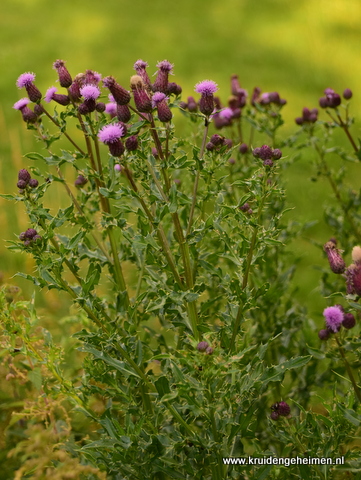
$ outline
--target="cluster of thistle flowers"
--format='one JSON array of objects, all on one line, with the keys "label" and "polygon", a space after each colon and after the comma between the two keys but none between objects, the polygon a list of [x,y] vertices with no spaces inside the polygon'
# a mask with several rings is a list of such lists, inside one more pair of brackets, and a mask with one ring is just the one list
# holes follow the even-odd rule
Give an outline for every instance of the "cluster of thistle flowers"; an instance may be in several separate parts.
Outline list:
[{"label": "cluster of thistle flowers", "polygon": [[[136,136],[131,136],[127,138],[125,147],[120,139],[128,133],[126,123],[131,120],[131,111],[129,104],[132,95],[137,111],[146,119],[156,108],[158,119],[162,122],[169,122],[172,118],[172,113],[168,105],[169,95],[179,95],[182,90],[180,86],[173,82],[168,82],[168,77],[172,73],[173,65],[166,60],[158,63],[158,69],[156,78],[153,85],[146,71],[147,63],[139,59],[133,66],[137,74],[131,77],[131,92],[119,85],[113,76],[102,77],[99,73],[89,70],[84,73],[78,74],[73,80],[63,60],[57,60],[53,65],[57,71],[60,86],[67,89],[67,95],[56,93],[56,87],[49,87],[43,99],[48,103],[54,101],[64,106],[72,104],[77,108],[79,114],[86,115],[95,111],[109,114],[111,118],[115,118],[119,122],[104,126],[98,134],[100,140],[109,147],[110,153],[115,156],[121,156],[126,148],[135,151],[138,147],[138,141]],[[23,98],[14,104],[14,108],[20,111],[26,123],[37,123],[45,110],[41,104],[43,96],[35,84],[35,74],[29,72],[21,75],[17,81],[17,87],[26,89],[28,97]],[[98,101],[101,94],[99,86],[101,79],[103,84],[109,91],[109,103]],[[28,106],[31,101],[35,103],[33,111]],[[78,178],[78,187],[85,180]],[[199,90],[202,94],[202,85]]]},{"label": "cluster of thistle flowers", "polygon": [[[330,239],[324,246],[324,250],[327,255],[330,267],[333,273],[344,275],[346,282],[346,288],[347,294],[361,296],[361,247],[355,246],[352,251],[352,257],[353,263],[347,268],[341,252],[337,247],[337,243],[335,239]],[[324,310],[323,314],[325,318],[326,328],[319,331],[319,339],[324,340],[329,338],[330,334],[338,332],[342,326],[347,329],[353,328],[356,324],[356,320],[353,314],[345,311],[341,305],[335,305]]]},{"label": "cluster of thistle flowers", "polygon": [[291,411],[290,407],[286,402],[282,401],[281,402],[277,402],[271,406],[272,413],[271,411],[270,418],[273,420],[278,420],[280,416],[288,417],[290,415],[290,411]]},{"label": "cluster of thistle flowers", "polygon": [[[214,97],[215,108],[212,112],[211,117],[216,129],[221,129],[230,126],[242,116],[242,111],[247,104],[247,100],[249,96],[247,90],[241,87],[238,75],[231,75],[230,85],[231,95],[228,99],[227,106],[223,105],[221,100],[218,96]],[[255,87],[250,98],[250,103],[254,108],[257,104],[263,107],[272,106],[280,108],[286,104],[286,100],[281,98],[278,92],[262,92],[259,87]],[[180,102],[180,107],[192,113],[195,113],[202,108],[201,102],[197,103],[193,96],[189,96],[186,102]],[[246,153],[248,149],[247,144],[240,144],[240,153]],[[212,146],[208,144],[208,150],[212,150]],[[270,112],[271,115],[275,115],[275,112]]]},{"label": "cluster of thistle flowers", "polygon": [[25,232],[20,233],[19,238],[19,240],[23,242],[25,248],[26,247],[30,247],[41,243],[42,239],[42,238],[35,229],[31,228],[28,228]]},{"label": "cluster of thistle flowers", "polygon": [[209,355],[213,354],[214,350],[213,347],[210,346],[207,341],[202,341],[198,343],[196,348],[197,348],[198,351],[206,354]]},{"label": "cluster of thistle flowers", "polygon": [[[330,108],[335,109],[341,104],[341,96],[334,91],[334,90],[330,88],[326,88],[324,91],[325,96],[321,97],[319,100],[319,106],[324,109]],[[297,117],[295,120],[296,124],[299,125],[315,123],[318,118],[318,113],[319,113],[317,108],[309,109],[306,106],[302,111],[302,117]],[[352,97],[352,91],[348,88],[346,88],[343,93],[343,98],[346,100],[350,100]]]},{"label": "cluster of thistle flowers", "polygon": [[39,183],[37,179],[31,178],[31,176],[27,169],[21,169],[18,173],[18,179],[17,186],[19,189],[20,193],[24,193],[27,187],[29,187],[33,189],[37,187]]},{"label": "cluster of thistle flowers", "polygon": [[260,159],[263,161],[263,165],[268,167],[272,167],[274,164],[274,160],[279,160],[282,156],[282,152],[279,148],[273,149],[266,145],[261,146],[263,147],[258,147],[254,149],[252,153],[255,157]]}]

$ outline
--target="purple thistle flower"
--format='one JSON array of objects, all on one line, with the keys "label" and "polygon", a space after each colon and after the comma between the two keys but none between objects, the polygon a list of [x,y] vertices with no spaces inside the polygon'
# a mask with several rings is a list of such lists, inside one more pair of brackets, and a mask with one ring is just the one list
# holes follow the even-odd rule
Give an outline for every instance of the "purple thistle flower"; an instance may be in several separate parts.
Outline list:
[{"label": "purple thistle flower", "polygon": [[168,87],[168,78],[169,74],[172,74],[173,64],[166,60],[163,60],[157,64],[158,71],[157,72],[157,76],[152,88],[153,91],[157,91],[165,93],[167,93]]},{"label": "purple thistle flower", "polygon": [[50,87],[46,92],[44,98],[44,100],[48,103],[50,103],[53,98],[53,96],[57,89],[56,87]]},{"label": "purple thistle flower", "polygon": [[65,62],[62,60],[56,60],[53,65],[53,68],[57,70],[59,81],[61,86],[65,88],[67,88],[71,86],[72,82],[72,78],[69,72],[65,66]]},{"label": "purple thistle flower", "polygon": [[68,105],[70,102],[70,98],[66,95],[60,94],[56,94],[56,87],[50,87],[47,91],[45,95],[44,99],[48,104],[52,100],[53,100],[60,104],[64,106]]},{"label": "purple thistle flower", "polygon": [[165,93],[159,92],[155,92],[152,98],[152,104],[154,108],[161,102],[167,99]]},{"label": "purple thistle flower", "polygon": [[323,314],[325,318],[326,325],[329,330],[334,333],[338,332],[342,324],[343,319],[344,315],[340,308],[336,306],[332,306],[334,307],[327,307],[323,312]]},{"label": "purple thistle flower", "polygon": [[361,296],[361,266],[357,264],[352,264],[345,270],[346,281],[347,293],[350,294],[357,294],[355,295]]},{"label": "purple thistle flower", "polygon": [[342,274],[345,270],[346,266],[339,249],[337,249],[335,244],[331,241],[330,241],[325,244],[323,248],[327,255],[330,266],[332,272],[338,274]]},{"label": "purple thistle flower", "polygon": [[150,79],[146,71],[147,66],[148,68],[148,63],[140,59],[134,63],[134,68],[139,76],[141,77],[145,85],[150,89],[151,83]]},{"label": "purple thistle flower", "polygon": [[161,70],[170,74],[172,74],[172,69],[173,71],[174,64],[172,64],[168,61],[166,60],[162,60],[164,61],[158,62],[159,63],[155,66],[160,70]]},{"label": "purple thistle flower", "polygon": [[94,85],[88,84],[86,84],[86,85],[81,88],[80,87],[80,92],[82,96],[83,96],[85,100],[95,100],[99,97],[101,93],[98,87]]},{"label": "purple thistle flower", "polygon": [[117,124],[110,124],[112,125],[107,125],[102,128],[99,132],[98,135],[99,140],[103,143],[107,145],[110,143],[113,143],[120,139],[124,134],[124,128],[121,126]]},{"label": "purple thistle flower", "polygon": [[218,86],[214,81],[210,80],[205,80],[200,82],[195,85],[195,90],[196,92],[206,96],[211,96],[218,90]]},{"label": "purple thistle flower", "polygon": [[19,76],[17,80],[16,85],[20,88],[28,87],[34,82],[35,78],[36,77],[34,73],[27,72]]},{"label": "purple thistle flower", "polygon": [[197,83],[195,87],[195,91],[201,94],[201,98],[199,102],[199,108],[202,113],[207,116],[211,115],[214,109],[214,99],[213,94],[219,89],[216,83],[210,80],[204,80],[204,81]]},{"label": "purple thistle flower", "polygon": [[37,116],[27,105],[31,102],[29,98],[24,97],[18,101],[13,105],[13,108],[21,111],[23,119],[26,123],[35,123],[37,120]]},{"label": "purple thistle flower", "polygon": [[108,145],[111,155],[119,157],[124,153],[124,146],[120,139],[121,137],[125,135],[124,127],[118,124],[105,125],[99,132],[98,135],[99,140],[104,144]]},{"label": "purple thistle flower", "polygon": [[27,91],[29,99],[33,102],[38,102],[42,98],[42,94],[41,93],[38,89],[33,83],[35,79],[35,74],[33,73],[28,72],[19,76],[16,83],[19,88],[21,88],[25,87]]},{"label": "purple thistle flower", "polygon": [[219,112],[219,116],[224,119],[228,121],[230,121],[233,117],[234,112],[231,108],[227,107]]},{"label": "purple thistle flower", "polygon": [[110,102],[112,103],[107,103],[105,106],[105,113],[109,114],[112,116],[110,117],[115,117],[117,113],[117,104],[114,102]]},{"label": "purple thistle flower", "polygon": [[153,96],[152,100],[152,104],[157,108],[158,118],[161,122],[165,123],[170,121],[172,118],[172,113],[167,103],[168,98],[167,98],[165,94],[161,92],[156,92]]},{"label": "purple thistle flower", "polygon": [[84,77],[84,86],[85,84],[96,85],[94,86],[98,85],[101,80],[102,76],[101,74],[92,70],[86,70]]},{"label": "purple thistle flower", "polygon": [[29,104],[27,103],[31,103],[30,102],[29,98],[25,97],[16,102],[13,106],[14,109],[21,110]]}]

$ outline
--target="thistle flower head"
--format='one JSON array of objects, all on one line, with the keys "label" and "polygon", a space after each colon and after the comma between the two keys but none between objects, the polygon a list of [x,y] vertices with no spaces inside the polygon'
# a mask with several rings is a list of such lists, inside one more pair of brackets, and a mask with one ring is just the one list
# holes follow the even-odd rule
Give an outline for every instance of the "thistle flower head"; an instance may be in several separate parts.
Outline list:
[{"label": "thistle flower head", "polygon": [[114,102],[110,102],[112,103],[107,103],[105,106],[105,113],[110,114],[110,115],[115,116],[117,112],[117,104]]},{"label": "thistle flower head", "polygon": [[340,274],[344,272],[346,267],[345,263],[341,255],[341,254],[340,250],[336,248],[336,244],[334,242],[330,241],[324,245],[324,251],[326,252],[331,270],[333,273]]},{"label": "thistle flower head", "polygon": [[155,92],[152,98],[153,107],[157,105],[164,100],[168,98],[167,97],[164,93],[160,92]]},{"label": "thistle flower head", "polygon": [[95,100],[99,97],[101,93],[98,87],[94,85],[88,84],[87,84],[80,88],[80,92],[82,96],[83,96],[85,100]]},{"label": "thistle flower head", "polygon": [[19,76],[17,80],[16,85],[19,87],[17,88],[21,88],[29,86],[34,82],[35,78],[35,74],[33,73],[28,72]]},{"label": "thistle flower head", "polygon": [[233,117],[234,112],[233,111],[231,108],[227,107],[228,108],[225,108],[219,112],[219,116],[224,119],[228,121],[230,121]]},{"label": "thistle flower head", "polygon": [[145,88],[145,85],[143,80],[141,76],[139,75],[133,75],[130,79],[130,85],[132,89],[132,90],[136,89],[140,90]]},{"label": "thistle flower head", "polygon": [[200,82],[195,85],[195,90],[196,92],[206,96],[210,96],[214,94],[218,89],[218,86],[214,81],[210,80],[205,80]]},{"label": "thistle flower head", "polygon": [[47,103],[50,103],[53,98],[54,95],[57,89],[55,88],[57,87],[52,86],[47,90],[45,94],[44,99]]},{"label": "thistle flower head", "polygon": [[72,82],[72,78],[69,72],[65,66],[65,62],[62,60],[57,60],[53,63],[53,67],[56,71],[57,69],[60,84],[62,87],[67,88],[71,86]]},{"label": "thistle flower head", "polygon": [[336,306],[331,306],[333,307],[327,307],[323,312],[323,314],[325,318],[326,325],[329,330],[334,333],[338,332],[342,324],[343,319],[344,315],[340,308]]},{"label": "thistle flower head", "polygon": [[140,59],[134,63],[134,67],[132,68],[138,72],[139,70],[143,70],[148,67],[148,63],[147,62]]},{"label": "thistle flower head", "polygon": [[30,103],[30,99],[26,97],[23,98],[16,102],[13,106],[14,109],[20,110],[22,109]]},{"label": "thistle flower head", "polygon": [[172,74],[172,72],[174,65],[172,64],[168,61],[167,60],[163,60],[156,65],[158,69],[163,70],[161,71],[167,72],[170,74]]},{"label": "thistle flower head", "polygon": [[124,134],[124,128],[121,126],[117,124],[113,124],[111,125],[107,125],[102,128],[99,132],[98,135],[99,140],[106,145],[117,142]]}]

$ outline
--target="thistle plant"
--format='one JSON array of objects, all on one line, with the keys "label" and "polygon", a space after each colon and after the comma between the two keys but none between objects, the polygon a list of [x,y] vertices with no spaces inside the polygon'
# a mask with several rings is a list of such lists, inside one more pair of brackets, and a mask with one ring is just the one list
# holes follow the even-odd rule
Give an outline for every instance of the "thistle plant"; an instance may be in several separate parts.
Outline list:
[{"label": "thistle plant", "polygon": [[[240,478],[236,467],[225,464],[222,458],[253,455],[305,454],[306,450],[292,431],[282,432],[286,421],[296,424],[301,410],[309,407],[310,394],[306,386],[316,363],[300,333],[306,315],[294,298],[291,282],[295,266],[289,259],[285,246],[297,233],[282,217],[287,208],[280,167],[285,161],[283,151],[291,141],[279,139],[284,101],[277,92],[263,93],[256,87],[250,99],[234,74],[231,78],[231,98],[223,108],[215,80],[197,82],[194,97],[181,101],[182,87],[168,80],[174,66],[167,60],[158,63],[154,84],[147,72],[148,64],[142,60],[135,62],[128,91],[112,74],[105,77],[90,69],[73,77],[61,59],[54,63],[62,93],[50,86],[44,96],[35,85],[35,73],[22,74],[16,83],[29,94],[13,106],[44,146],[45,152],[24,155],[36,165],[22,169],[13,183],[18,192],[4,197],[23,203],[29,219],[28,229],[11,242],[10,249],[34,257],[37,271],[33,275],[21,273],[39,288],[56,289],[67,294],[78,308],[79,331],[75,335],[79,350],[86,353],[82,376],[65,379],[54,369],[58,389],[78,411],[97,426],[96,438],[66,443],[65,448],[95,475],[106,474],[107,478],[137,479],[142,468],[149,478],[174,478],[205,479]],[[47,191],[60,185],[68,204],[55,212],[46,205]],[[174,119],[180,113],[191,121],[192,137],[179,138]],[[264,469],[244,466],[243,478],[265,478]],[[305,435],[309,455],[320,456],[325,443],[313,442]],[[95,396],[103,400],[101,412],[91,407]],[[312,469],[313,478],[326,478],[324,471]],[[300,475],[296,465],[291,474]],[[276,441],[271,448],[270,436]]]}]

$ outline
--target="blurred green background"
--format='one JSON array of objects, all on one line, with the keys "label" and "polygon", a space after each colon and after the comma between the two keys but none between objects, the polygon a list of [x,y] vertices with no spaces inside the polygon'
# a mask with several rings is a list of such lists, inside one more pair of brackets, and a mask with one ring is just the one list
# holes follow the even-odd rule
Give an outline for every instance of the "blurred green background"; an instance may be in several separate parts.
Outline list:
[{"label": "blurred green background", "polygon": [[[150,73],[154,73],[157,61],[167,59],[175,64],[175,81],[181,85],[185,96],[192,94],[195,83],[206,78],[214,79],[220,87],[219,94],[225,102],[229,94],[229,75],[238,73],[242,86],[250,91],[257,85],[264,91],[277,91],[289,102],[283,111],[286,122],[283,132],[295,131],[294,119],[304,106],[316,107],[325,87],[331,87],[341,93],[346,86],[353,90],[352,113],[358,115],[360,108],[359,79],[361,75],[360,50],[361,2],[357,0],[258,0],[181,0],[174,2],[163,0],[77,0],[57,2],[46,0],[2,0],[0,18],[0,139],[0,192],[6,193],[16,192],[16,171],[31,164],[23,156],[26,152],[43,148],[33,140],[32,132],[27,131],[18,112],[11,107],[26,92],[16,90],[15,81],[20,74],[27,71],[36,72],[36,85],[43,91],[55,84],[56,74],[51,65],[58,58],[66,60],[69,69],[73,75],[90,68],[106,75],[113,74],[123,86],[128,84],[134,62],[140,58],[148,61]],[[300,222],[318,220],[318,224],[307,232],[314,241],[325,242],[331,235],[322,220],[323,204],[333,202],[328,185],[323,181],[312,183],[309,179],[314,173],[307,154],[285,172],[289,203],[295,207],[290,217]],[[27,255],[14,254],[6,250],[6,242],[28,227],[22,206],[1,200],[0,214],[2,229],[0,245],[1,267],[6,282],[18,270],[32,271],[33,263]],[[300,286],[300,298],[307,298],[312,314],[325,305],[317,290],[319,274],[312,265],[325,265],[325,260],[317,249],[303,239],[294,244],[295,256],[302,256],[295,280]],[[49,309],[58,310],[59,303],[50,291],[46,296]],[[357,165],[349,171],[355,188],[360,187]],[[29,296],[35,287],[18,279],[18,283]],[[54,209],[61,201],[61,194],[54,193],[52,199]]]}]

